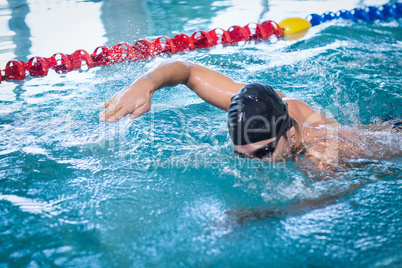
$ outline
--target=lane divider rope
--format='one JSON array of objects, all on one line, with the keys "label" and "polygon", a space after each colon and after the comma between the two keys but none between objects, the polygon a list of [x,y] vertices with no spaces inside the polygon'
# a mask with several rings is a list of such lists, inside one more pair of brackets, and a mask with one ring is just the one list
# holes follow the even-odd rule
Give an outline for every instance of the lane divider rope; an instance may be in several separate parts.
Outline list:
[{"label": "lane divider rope", "polygon": [[178,34],[172,38],[161,36],[151,41],[145,39],[137,40],[133,45],[123,42],[110,47],[106,46],[98,46],[91,55],[84,50],[80,49],[71,54],[57,53],[48,58],[35,56],[31,58],[26,62],[18,60],[12,60],[7,63],[5,69],[0,71],[0,81],[20,80],[24,80],[28,74],[32,77],[37,77],[46,76],[51,68],[57,73],[65,73],[79,69],[89,69],[94,67],[124,62],[131,62],[139,60],[154,58],[159,55],[173,54],[185,51],[191,51],[197,49],[210,48],[219,44],[228,45],[234,44],[243,41],[261,41],[268,40],[273,36],[280,39],[285,34],[289,34],[300,31],[306,30],[310,27],[332,20],[341,18],[356,21],[372,22],[376,20],[384,20],[397,19],[402,17],[402,3],[396,2],[377,7],[369,6],[365,8],[356,8],[350,11],[341,10],[336,13],[328,12],[321,15],[315,14],[308,15],[307,20],[299,19],[287,19],[278,24],[270,19],[260,24],[256,23],[250,23],[243,27],[235,25],[226,30],[219,28],[208,31],[199,30],[195,32],[190,36],[183,33]]},{"label": "lane divider rope", "polygon": [[62,53],[57,53],[48,58],[42,57],[31,57],[28,62],[16,60],[12,60],[7,63],[5,69],[1,71],[0,80],[25,80],[27,72],[31,77],[39,77],[48,75],[49,68],[59,73],[66,73],[70,71],[80,69],[84,67],[89,69],[93,67],[118,63],[128,61],[134,61],[151,58],[159,55],[168,54],[174,54],[179,52],[212,47],[218,44],[230,45],[241,41],[260,40],[266,40],[273,36],[280,38],[283,36],[283,32],[276,22],[269,20],[260,24],[254,23],[250,23],[243,27],[237,26],[230,27],[227,31],[220,28],[217,28],[207,32],[200,30],[196,31],[190,36],[182,33],[177,35],[172,38],[161,36],[151,41],[144,39],[138,40],[132,45],[122,42],[111,47],[105,46],[100,46],[96,48],[94,52],[90,54],[84,50],[78,50],[70,55]]},{"label": "lane divider rope", "polygon": [[402,17],[402,3],[398,2],[386,4],[377,7],[373,6],[368,6],[364,8],[356,8],[350,11],[344,10],[340,10],[335,13],[331,12],[327,12],[321,15],[315,14],[310,14],[307,18],[313,26],[315,26],[325,22],[340,18],[348,20],[356,21],[373,22],[377,20],[383,20],[398,19]]}]

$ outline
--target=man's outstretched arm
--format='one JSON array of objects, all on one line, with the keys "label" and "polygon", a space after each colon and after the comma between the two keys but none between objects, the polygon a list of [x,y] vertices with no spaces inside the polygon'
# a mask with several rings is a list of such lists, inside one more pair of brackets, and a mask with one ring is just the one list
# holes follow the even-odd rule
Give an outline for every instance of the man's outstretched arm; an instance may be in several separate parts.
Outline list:
[{"label": "man's outstretched arm", "polygon": [[131,85],[117,93],[108,101],[101,106],[104,110],[99,116],[101,121],[113,122],[122,118],[128,114],[133,119],[149,111],[151,107],[151,99],[154,92],[159,89],[165,87],[171,87],[182,83],[195,92],[200,97],[207,102],[217,107],[227,111],[229,107],[232,96],[236,94],[245,84],[235,83],[232,79],[220,73],[194,63],[183,61],[169,61],[162,64],[146,73],[134,81]]}]

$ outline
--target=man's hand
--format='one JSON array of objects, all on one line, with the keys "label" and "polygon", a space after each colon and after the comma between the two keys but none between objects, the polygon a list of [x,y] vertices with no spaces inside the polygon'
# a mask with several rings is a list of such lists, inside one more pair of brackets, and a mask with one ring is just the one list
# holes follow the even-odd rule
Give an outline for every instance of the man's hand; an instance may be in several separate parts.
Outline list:
[{"label": "man's hand", "polygon": [[134,119],[149,111],[151,106],[152,97],[154,90],[150,83],[147,79],[141,78],[136,80],[133,84],[117,93],[109,100],[105,103],[100,106],[105,109],[99,116],[101,122],[114,122],[121,119],[128,114],[130,114],[130,118]]}]

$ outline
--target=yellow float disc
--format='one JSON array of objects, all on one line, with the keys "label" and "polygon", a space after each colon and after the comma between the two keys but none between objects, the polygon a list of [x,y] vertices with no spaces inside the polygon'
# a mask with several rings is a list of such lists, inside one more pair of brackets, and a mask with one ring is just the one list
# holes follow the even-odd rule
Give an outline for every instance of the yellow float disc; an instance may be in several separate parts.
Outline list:
[{"label": "yellow float disc", "polygon": [[312,26],[310,22],[304,19],[298,18],[287,18],[280,22],[279,25],[282,29],[284,34],[291,34],[303,31],[308,29]]}]

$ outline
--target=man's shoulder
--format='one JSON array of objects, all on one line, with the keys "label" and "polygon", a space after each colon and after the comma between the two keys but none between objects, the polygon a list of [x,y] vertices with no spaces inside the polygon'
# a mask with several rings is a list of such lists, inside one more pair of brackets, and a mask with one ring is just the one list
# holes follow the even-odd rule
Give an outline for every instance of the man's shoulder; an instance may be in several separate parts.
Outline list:
[{"label": "man's shoulder", "polygon": [[303,102],[295,99],[283,98],[284,102],[288,103],[289,111],[289,115],[293,118],[300,122],[301,122],[305,125],[319,126],[320,125],[337,124],[336,120],[329,118],[323,114],[311,108],[310,106]]}]

